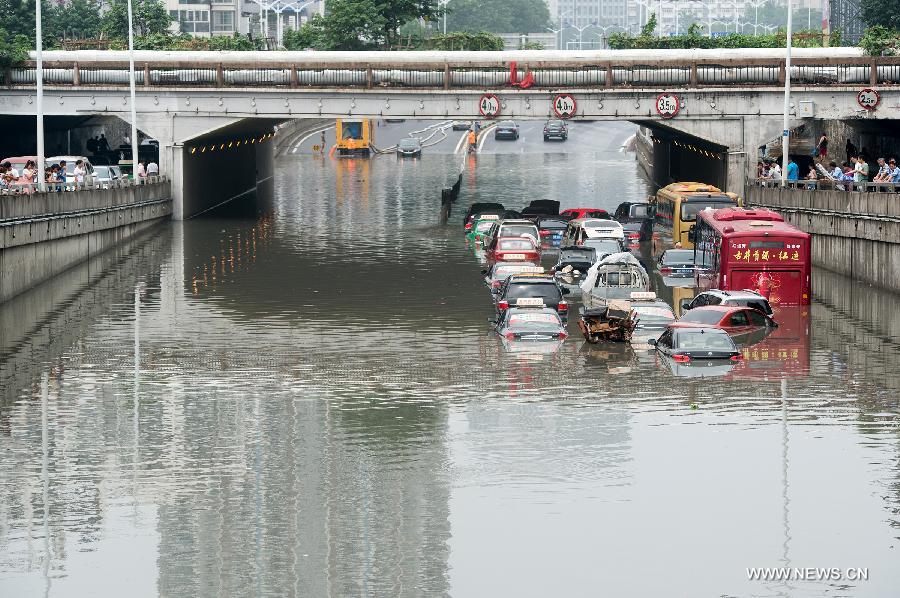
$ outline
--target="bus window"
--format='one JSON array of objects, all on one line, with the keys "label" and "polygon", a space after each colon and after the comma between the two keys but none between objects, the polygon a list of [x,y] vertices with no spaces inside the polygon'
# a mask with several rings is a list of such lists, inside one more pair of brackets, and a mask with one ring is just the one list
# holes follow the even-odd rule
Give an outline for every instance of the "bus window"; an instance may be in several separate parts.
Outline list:
[{"label": "bus window", "polygon": [[680,216],[682,221],[687,222],[692,222],[696,220],[696,216],[698,212],[707,208],[717,209],[733,207],[736,205],[730,199],[722,200],[713,199],[709,201],[694,201],[682,202],[681,207],[681,212]]}]

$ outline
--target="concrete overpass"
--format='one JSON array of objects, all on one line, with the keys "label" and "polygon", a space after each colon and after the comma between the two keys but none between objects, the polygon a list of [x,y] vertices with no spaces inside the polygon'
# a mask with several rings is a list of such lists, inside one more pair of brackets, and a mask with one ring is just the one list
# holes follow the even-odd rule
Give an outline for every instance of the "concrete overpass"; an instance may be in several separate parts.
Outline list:
[{"label": "concrete overpass", "polygon": [[[756,148],[780,134],[785,68],[784,51],[764,49],[740,50],[443,52],[136,52],[138,128],[160,141],[161,167],[174,180],[174,218],[185,218],[248,189],[250,175],[266,177],[271,172],[271,134],[274,124],[296,118],[325,118],[355,116],[395,118],[479,118],[482,97],[493,94],[499,108],[496,118],[543,119],[553,115],[556,96],[570,93],[576,102],[570,118],[590,120],[630,120],[663,132],[682,133],[709,142],[719,159],[726,161],[727,187],[738,192],[755,161]],[[805,119],[893,119],[900,101],[900,57],[865,57],[859,48],[795,49],[791,72],[793,84],[792,118],[794,126]],[[45,110],[48,115],[113,115],[129,120],[127,53],[110,51],[44,52]],[[7,69],[3,78],[6,88],[0,100],[0,115],[34,115],[34,63]],[[877,88],[881,99],[876,109],[863,109],[856,97],[865,88]],[[209,190],[210,167],[218,173],[246,172],[218,189]],[[204,202],[194,202],[190,192],[196,181],[206,181]],[[671,113],[661,114],[657,106],[661,94],[668,95]]]}]

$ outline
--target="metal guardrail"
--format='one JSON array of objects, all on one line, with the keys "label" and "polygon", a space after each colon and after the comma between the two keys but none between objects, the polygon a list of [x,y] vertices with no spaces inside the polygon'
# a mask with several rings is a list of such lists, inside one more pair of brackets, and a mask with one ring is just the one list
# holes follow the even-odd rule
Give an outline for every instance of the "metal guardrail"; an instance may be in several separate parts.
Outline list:
[{"label": "metal guardrail", "polygon": [[44,190],[40,191],[37,183],[13,183],[0,187],[0,195],[15,195],[43,193],[56,193],[86,190],[104,190],[117,189],[167,182],[168,178],[164,174],[136,180],[130,179],[115,179],[107,181],[95,180],[89,183],[44,183]]},{"label": "metal guardrail", "polygon": [[[805,180],[787,181],[784,186],[789,189],[804,190],[829,190],[882,193],[897,193],[900,188],[900,183],[842,181],[827,179],[818,179],[816,180]],[[752,179],[749,184],[765,188],[782,188],[782,181],[778,179]]]},{"label": "metal guardrail", "polygon": [[[516,79],[509,68],[516,62],[496,57],[473,59],[435,58],[424,52],[417,63],[409,53],[359,53],[353,62],[331,56],[338,53],[307,53],[290,60],[291,53],[266,53],[255,63],[251,52],[242,60],[235,52],[215,63],[203,53],[163,53],[164,57],[136,63],[135,83],[148,88],[354,88],[367,89],[390,88],[473,89],[517,88],[526,70],[533,78],[533,88],[676,88],[774,86],[785,82],[785,60],[776,49],[764,57],[758,52],[745,58],[726,52],[699,52],[657,51],[652,59],[648,53],[597,53],[597,57],[532,54],[527,62],[519,62]],[[900,85],[900,57],[875,57],[807,52],[807,56],[792,58],[791,79],[796,86],[819,86]],[[51,86],[104,87],[125,87],[129,81],[127,63],[96,59],[97,53],[88,53],[94,58],[74,56],[70,59],[45,59],[44,83]],[[36,70],[33,61],[5,69],[1,76],[4,86],[35,86]]]}]

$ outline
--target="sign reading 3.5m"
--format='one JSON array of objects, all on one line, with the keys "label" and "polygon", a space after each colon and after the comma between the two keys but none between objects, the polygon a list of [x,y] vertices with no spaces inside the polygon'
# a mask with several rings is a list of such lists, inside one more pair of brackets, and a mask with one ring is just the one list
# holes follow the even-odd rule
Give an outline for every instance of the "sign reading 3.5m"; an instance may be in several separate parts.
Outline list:
[{"label": "sign reading 3.5m", "polygon": [[670,93],[664,93],[657,96],[655,108],[658,114],[663,118],[672,118],[677,115],[680,107],[680,101],[677,95]]},{"label": "sign reading 3.5m", "polygon": [[494,118],[500,113],[501,107],[501,103],[498,97],[493,94],[485,94],[481,96],[479,103],[479,113],[486,118]]},{"label": "sign reading 3.5m", "polygon": [[554,97],[553,102],[553,109],[557,117],[563,119],[568,119],[575,115],[577,110],[577,103],[573,95],[569,94],[559,94]]}]

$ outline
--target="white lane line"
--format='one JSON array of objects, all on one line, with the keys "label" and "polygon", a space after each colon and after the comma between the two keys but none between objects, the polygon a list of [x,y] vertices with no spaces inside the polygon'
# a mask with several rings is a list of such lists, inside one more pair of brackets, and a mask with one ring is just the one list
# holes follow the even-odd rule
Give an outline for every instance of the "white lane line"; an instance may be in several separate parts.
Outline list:
[{"label": "white lane line", "polygon": [[291,151],[292,154],[296,154],[302,145],[309,139],[313,136],[329,130],[335,128],[336,124],[332,124],[323,128],[315,130],[311,132],[298,141],[294,146]]},{"label": "white lane line", "polygon": [[498,126],[493,124],[482,130],[481,138],[478,147],[478,152],[481,152],[484,144],[487,139],[490,132]]},{"label": "white lane line", "polygon": [[468,136],[468,131],[466,131],[461,137],[456,145],[456,147],[454,151],[454,154],[458,153],[462,150],[463,146],[463,145],[466,141]]}]

